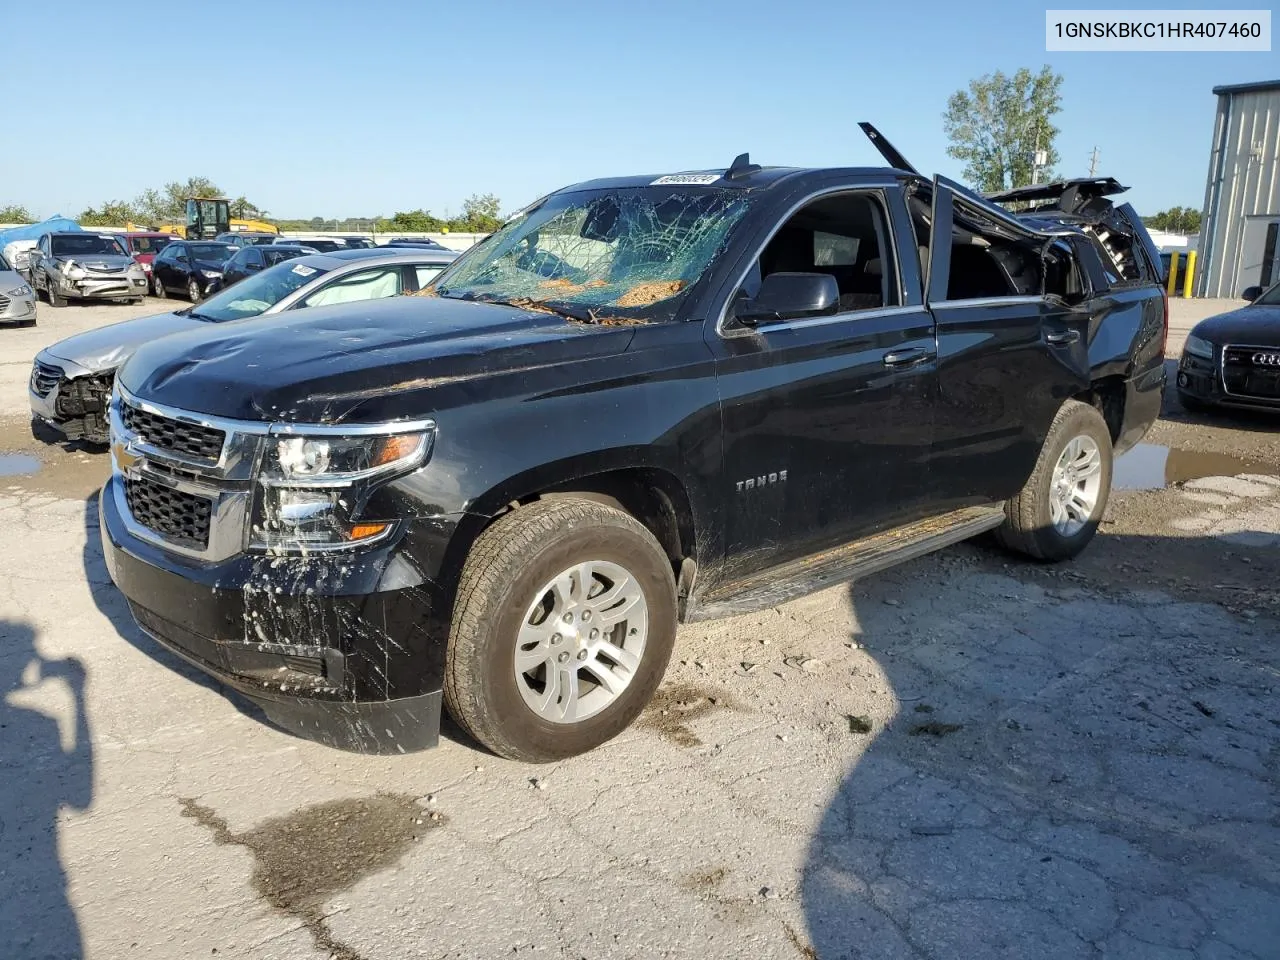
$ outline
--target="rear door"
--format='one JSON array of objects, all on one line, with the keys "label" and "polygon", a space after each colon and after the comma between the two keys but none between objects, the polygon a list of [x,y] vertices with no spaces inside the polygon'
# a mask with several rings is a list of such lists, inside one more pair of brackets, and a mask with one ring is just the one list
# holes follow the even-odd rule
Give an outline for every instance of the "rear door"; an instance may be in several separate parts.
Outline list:
[{"label": "rear door", "polygon": [[[944,178],[934,180],[926,285],[929,308],[938,327],[938,393],[930,467],[933,500],[939,510],[1006,499],[1018,492],[1031,472],[1051,423],[1062,403],[1089,386],[1087,343],[1089,313],[1043,292],[1042,255],[1054,236],[1034,234],[993,206]],[[1041,273],[1032,291],[1031,269]]]}]

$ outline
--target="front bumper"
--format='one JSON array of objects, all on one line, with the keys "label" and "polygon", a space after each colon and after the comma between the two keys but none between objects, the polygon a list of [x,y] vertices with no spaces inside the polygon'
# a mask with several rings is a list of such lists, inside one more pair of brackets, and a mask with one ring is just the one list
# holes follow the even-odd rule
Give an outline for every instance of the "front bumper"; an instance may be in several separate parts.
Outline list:
[{"label": "front bumper", "polygon": [[370,753],[400,753],[434,746],[438,741],[442,695],[443,642],[430,626],[437,593],[395,539],[357,554],[281,557],[243,553],[218,563],[180,557],[130,533],[120,476],[109,479],[100,496],[100,527],[106,565],[141,628],[167,648],[253,701],[278,726],[336,747]]},{"label": "front bumper", "polygon": [[1180,395],[1203,404],[1216,406],[1280,412],[1280,396],[1268,397],[1228,391],[1222,373],[1222,347],[1216,347],[1213,360],[1184,353],[1180,360],[1176,380],[1177,389]]},{"label": "front bumper", "polygon": [[0,322],[14,322],[23,323],[36,320],[37,312],[36,301],[34,297],[11,297],[0,295]]},{"label": "front bumper", "polygon": [[55,428],[70,440],[80,439],[97,444],[106,444],[109,438],[107,411],[114,372],[69,379],[55,361],[41,357],[33,370],[28,387],[28,398],[32,417]]},{"label": "front bumper", "polygon": [[60,275],[54,280],[58,293],[64,297],[80,299],[122,299],[146,296],[148,289],[147,274],[121,274],[106,277],[100,276],[90,276],[74,281],[65,278]]}]

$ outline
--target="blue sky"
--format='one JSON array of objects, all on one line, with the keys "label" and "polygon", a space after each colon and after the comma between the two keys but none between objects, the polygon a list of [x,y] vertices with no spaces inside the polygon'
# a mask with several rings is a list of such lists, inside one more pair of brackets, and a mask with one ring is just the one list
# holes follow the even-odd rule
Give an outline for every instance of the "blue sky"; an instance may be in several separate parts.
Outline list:
[{"label": "blue sky", "polygon": [[982,73],[1048,64],[1066,76],[1058,144],[1063,174],[1085,175],[1093,146],[1100,148],[1100,172],[1133,186],[1129,197],[1142,212],[1202,203],[1217,85],[1280,77],[1277,53],[1045,53],[1043,4],[1001,3],[666,0],[571,2],[296,2],[227,0],[219,4],[122,5],[65,2],[57,18],[74,29],[50,31],[50,14],[35,3],[5,5],[6,71],[13,119],[0,161],[0,203],[22,203],[38,215],[76,214],[88,204],[131,198],[147,187],[194,175],[209,177],[231,195],[245,195],[278,217],[369,215],[422,207],[438,214],[457,212],[469,194],[495,192],[509,211],[556,187],[597,176],[723,167],[741,150],[765,164],[820,165],[880,163],[855,122],[871,119],[920,170],[960,177],[960,165],[946,157],[941,117],[948,95]]}]

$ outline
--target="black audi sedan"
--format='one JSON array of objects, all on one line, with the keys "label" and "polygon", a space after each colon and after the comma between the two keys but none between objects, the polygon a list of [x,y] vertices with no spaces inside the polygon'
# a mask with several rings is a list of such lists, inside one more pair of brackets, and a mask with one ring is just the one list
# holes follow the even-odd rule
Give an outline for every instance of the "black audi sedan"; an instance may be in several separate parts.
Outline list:
[{"label": "black audi sedan", "polygon": [[1280,282],[1265,290],[1260,287],[1250,287],[1241,294],[1249,303],[1239,309],[1205,319],[1193,328],[1184,345],[1176,381],[1179,398],[1186,409],[1193,411],[1216,406],[1280,410]]}]

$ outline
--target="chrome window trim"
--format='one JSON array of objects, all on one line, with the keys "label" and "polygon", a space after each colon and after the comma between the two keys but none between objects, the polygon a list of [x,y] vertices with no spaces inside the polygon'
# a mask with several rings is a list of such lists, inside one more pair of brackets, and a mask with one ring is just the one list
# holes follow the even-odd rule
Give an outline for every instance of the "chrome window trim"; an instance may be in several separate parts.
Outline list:
[{"label": "chrome window trim", "polygon": [[[843,311],[836,314],[776,321],[743,328],[748,332],[765,333],[827,325],[838,322],[848,322],[852,319],[862,320],[901,315],[926,313],[926,307],[922,304],[911,306],[901,306],[878,308],[870,308],[854,311]],[[731,331],[728,336],[741,336],[735,331]]]},{"label": "chrome window trim", "polygon": [[997,296],[938,301],[929,306],[945,307],[952,306],[965,307],[976,306],[1021,305],[1036,304],[1044,302],[1048,302],[1046,297],[1041,295],[1018,295],[1014,296]]},{"label": "chrome window trim", "polygon": [[[744,325],[741,329],[725,329],[729,308],[751,269],[770,242],[800,209],[817,199],[827,196],[845,193],[879,193],[880,211],[885,222],[885,230],[893,255],[898,278],[897,296],[901,297],[901,257],[897,248],[897,237],[892,227],[887,192],[900,183],[895,178],[855,184],[846,184],[819,189],[808,194],[796,202],[777,220],[762,242],[758,245],[734,283],[730,287],[730,292],[718,314],[715,327],[717,335],[723,338],[746,336],[752,333],[776,328],[773,324],[754,327]],[[864,316],[876,311],[901,309],[902,304],[859,311],[851,311],[813,318],[800,318],[777,322],[792,325],[811,325],[817,321],[831,322],[837,319],[846,319],[852,316]]]}]

